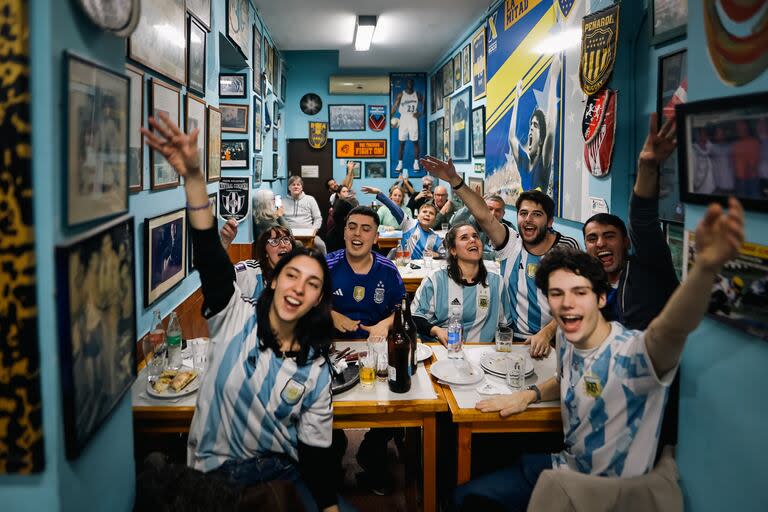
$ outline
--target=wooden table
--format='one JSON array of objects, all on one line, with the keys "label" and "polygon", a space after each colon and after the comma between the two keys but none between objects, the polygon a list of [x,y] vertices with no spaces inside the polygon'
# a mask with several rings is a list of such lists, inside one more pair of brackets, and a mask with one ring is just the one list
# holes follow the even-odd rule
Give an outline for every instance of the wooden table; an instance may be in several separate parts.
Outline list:
[{"label": "wooden table", "polygon": [[401,239],[401,235],[395,236],[387,236],[383,234],[380,234],[377,243],[380,249],[391,249],[395,247],[400,243]]}]

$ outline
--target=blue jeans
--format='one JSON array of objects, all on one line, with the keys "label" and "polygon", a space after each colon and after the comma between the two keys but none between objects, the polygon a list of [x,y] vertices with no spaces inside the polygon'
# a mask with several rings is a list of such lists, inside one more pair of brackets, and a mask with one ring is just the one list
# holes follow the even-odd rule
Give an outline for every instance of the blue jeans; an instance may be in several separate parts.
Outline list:
[{"label": "blue jeans", "polygon": [[515,512],[524,512],[527,507],[531,494],[541,472],[552,467],[551,454],[528,454],[522,456],[513,466],[482,476],[458,487],[454,493],[454,509],[460,511],[465,504],[468,510],[475,507],[471,506],[472,501],[478,498],[497,503],[500,510]]}]

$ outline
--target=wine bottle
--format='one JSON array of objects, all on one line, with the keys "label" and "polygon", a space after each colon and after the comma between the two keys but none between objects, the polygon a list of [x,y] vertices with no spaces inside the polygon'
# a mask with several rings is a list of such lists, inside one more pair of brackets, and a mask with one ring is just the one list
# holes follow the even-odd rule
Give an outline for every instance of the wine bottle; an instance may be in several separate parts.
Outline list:
[{"label": "wine bottle", "polygon": [[411,375],[415,375],[417,368],[417,359],[416,355],[417,345],[417,331],[415,323],[412,318],[410,308],[407,302],[407,298],[403,297],[401,305],[403,316],[403,320],[406,332],[410,339],[410,367]]},{"label": "wine bottle", "polygon": [[411,388],[411,375],[410,360],[411,350],[410,339],[404,327],[401,305],[395,306],[394,324],[388,335],[388,381],[389,389],[395,393],[405,393]]}]

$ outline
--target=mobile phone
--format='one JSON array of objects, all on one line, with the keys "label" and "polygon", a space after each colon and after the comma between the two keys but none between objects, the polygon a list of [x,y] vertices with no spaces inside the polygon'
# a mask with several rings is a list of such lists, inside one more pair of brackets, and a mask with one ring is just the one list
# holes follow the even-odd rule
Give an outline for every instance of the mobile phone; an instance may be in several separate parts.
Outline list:
[{"label": "mobile phone", "polygon": [[275,195],[274,200],[276,209],[278,209],[282,207],[282,202],[281,195]]}]

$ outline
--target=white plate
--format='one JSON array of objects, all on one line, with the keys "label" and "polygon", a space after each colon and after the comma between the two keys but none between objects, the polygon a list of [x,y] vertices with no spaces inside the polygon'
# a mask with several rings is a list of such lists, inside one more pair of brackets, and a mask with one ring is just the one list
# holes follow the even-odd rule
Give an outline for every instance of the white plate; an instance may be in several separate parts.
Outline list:
[{"label": "white plate", "polygon": [[484,377],[484,372],[478,366],[474,365],[463,359],[446,359],[435,362],[430,368],[430,373],[435,377],[450,384],[455,384],[462,385],[479,383]]},{"label": "white plate", "polygon": [[[507,353],[500,353],[490,352],[482,355],[480,360],[480,364],[482,368],[493,374],[506,376],[506,363]],[[533,361],[529,357],[525,357],[525,374],[528,376],[533,373],[534,369]]]},{"label": "white plate", "polygon": [[[151,383],[147,382],[147,394],[155,398],[166,399],[172,399],[186,396],[193,393],[199,389],[201,382],[201,376],[198,374],[188,385],[178,392],[169,387],[166,391],[160,393],[160,392],[155,391]],[[192,368],[186,367],[182,367],[181,371],[194,371]]]},{"label": "white plate", "polygon": [[430,358],[433,353],[432,348],[422,343],[417,343],[416,354],[417,362],[420,362]]}]

